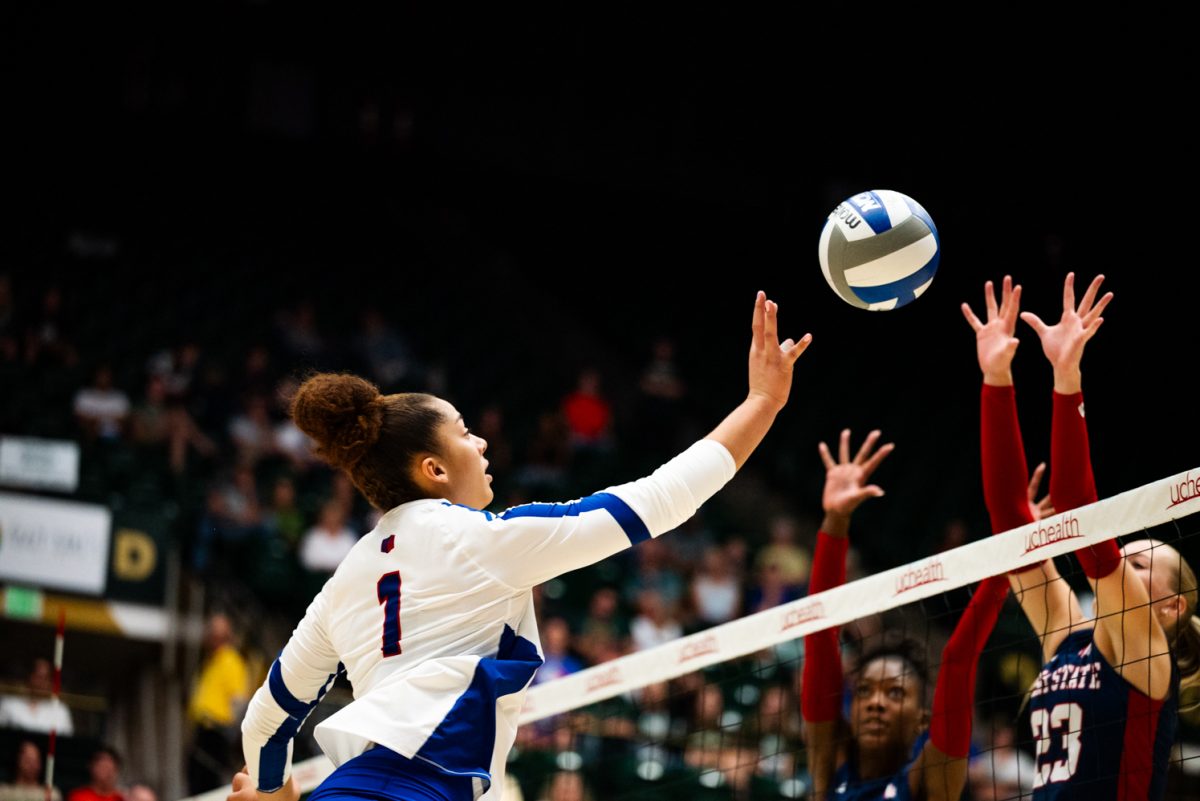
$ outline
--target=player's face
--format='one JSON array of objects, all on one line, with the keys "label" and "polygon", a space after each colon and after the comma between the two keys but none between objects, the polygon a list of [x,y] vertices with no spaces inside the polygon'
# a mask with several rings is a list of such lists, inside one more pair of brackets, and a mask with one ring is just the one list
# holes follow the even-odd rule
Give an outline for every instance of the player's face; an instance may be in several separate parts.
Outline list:
[{"label": "player's face", "polygon": [[894,657],[881,657],[870,662],[863,668],[854,687],[850,713],[851,730],[860,749],[908,748],[915,741],[923,721],[923,713],[920,694],[920,680],[904,660]]},{"label": "player's face", "polygon": [[1174,548],[1157,540],[1143,539],[1129,542],[1121,549],[1127,565],[1146,586],[1156,618],[1167,632],[1173,631],[1176,623],[1177,608],[1181,599],[1177,590],[1180,555]]},{"label": "player's face", "polygon": [[481,510],[491,503],[494,496],[491,486],[492,476],[487,473],[488,461],[484,456],[487,448],[487,441],[471,433],[459,412],[448,402],[438,399],[438,403],[442,404],[443,420],[439,427],[438,436],[440,450],[439,459],[445,472],[446,482],[445,496],[448,500]]}]

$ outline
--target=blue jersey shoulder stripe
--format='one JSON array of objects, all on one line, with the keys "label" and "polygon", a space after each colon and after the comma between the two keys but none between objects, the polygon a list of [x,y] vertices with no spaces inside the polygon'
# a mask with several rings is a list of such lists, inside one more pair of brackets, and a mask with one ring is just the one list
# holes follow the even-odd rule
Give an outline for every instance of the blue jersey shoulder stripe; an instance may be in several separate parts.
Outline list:
[{"label": "blue jersey shoulder stripe", "polygon": [[553,518],[577,516],[584,513],[599,510],[607,511],[620,526],[632,544],[637,544],[650,538],[650,532],[644,523],[626,502],[613,494],[601,492],[570,503],[535,503],[522,505],[510,508],[499,516],[504,520],[523,517]]}]

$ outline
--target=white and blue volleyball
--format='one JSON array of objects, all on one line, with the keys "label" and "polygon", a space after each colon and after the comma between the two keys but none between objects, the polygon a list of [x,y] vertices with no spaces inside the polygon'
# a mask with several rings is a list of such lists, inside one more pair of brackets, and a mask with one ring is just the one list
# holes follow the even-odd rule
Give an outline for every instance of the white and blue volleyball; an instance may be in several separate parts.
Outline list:
[{"label": "white and blue volleyball", "polygon": [[891,310],[907,304],[923,294],[931,285],[939,263],[940,245],[937,230],[930,216],[920,204],[904,194],[889,190],[874,190],[855,195],[839,204],[828,217],[819,241],[819,260],[825,279],[841,299],[856,307],[873,311]]}]

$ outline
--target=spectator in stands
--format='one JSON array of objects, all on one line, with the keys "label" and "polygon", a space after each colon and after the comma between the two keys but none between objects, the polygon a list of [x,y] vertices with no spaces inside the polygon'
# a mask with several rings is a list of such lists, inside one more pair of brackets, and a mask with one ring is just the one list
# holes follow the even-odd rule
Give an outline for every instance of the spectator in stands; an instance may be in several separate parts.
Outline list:
[{"label": "spectator in stands", "polygon": [[144,401],[133,410],[131,421],[131,433],[133,441],[142,446],[166,446],[168,464],[173,473],[179,474],[185,470],[189,448],[204,456],[213,456],[217,450],[215,444],[198,429],[182,402],[168,396],[165,382],[160,376],[151,375],[147,382]]},{"label": "spectator in stands", "polygon": [[774,564],[778,569],[779,579],[786,585],[802,594],[806,591],[811,561],[809,551],[797,543],[799,526],[797,520],[789,515],[777,515],[771,519],[768,526],[770,542],[759,554],[755,566],[761,571],[767,564]]},{"label": "spectator in stands", "polygon": [[275,428],[270,416],[267,398],[262,395],[251,395],[246,398],[241,412],[233,418],[229,425],[229,436],[237,450],[239,463],[252,465],[262,459],[273,455],[276,451],[276,439]]},{"label": "spectator in stands", "polygon": [[195,729],[188,765],[188,791],[193,794],[209,790],[227,782],[236,765],[232,765],[230,758],[238,733],[237,726],[250,696],[249,673],[245,660],[234,646],[234,632],[231,621],[226,615],[218,613],[210,616],[207,622],[205,636],[206,658],[201,668],[188,707],[189,718]]},{"label": "spectator in stands", "polygon": [[120,439],[130,413],[130,403],[128,395],[113,386],[113,374],[110,366],[102,365],[95,372],[92,385],[78,391],[75,396],[73,406],[75,416],[88,439],[113,440]]},{"label": "spectator in stands", "polygon": [[88,764],[90,780],[89,784],[74,790],[68,794],[68,801],[124,801],[124,797],[118,787],[121,764],[120,756],[112,747],[102,745],[93,752]]},{"label": "spectator in stands", "polygon": [[7,696],[0,700],[0,727],[10,727],[34,732],[47,733],[54,729],[59,735],[68,736],[73,735],[73,725],[69,710],[61,700],[52,697],[53,681],[53,668],[47,659],[35,659],[28,680],[28,694],[24,696]]},{"label": "spectator in stands", "polygon": [[593,797],[584,780],[582,774],[576,771],[561,770],[549,777],[540,796],[540,801],[592,801]]},{"label": "spectator in stands", "polygon": [[300,555],[301,563],[305,569],[311,572],[332,574],[358,540],[357,535],[346,526],[347,513],[343,504],[336,501],[327,501],[321,509],[317,525],[308,531],[302,542]]},{"label": "spectator in stands", "polygon": [[304,533],[305,523],[304,516],[297,506],[295,483],[290,477],[283,476],[276,479],[273,489],[271,504],[264,518],[264,527],[268,534],[282,539],[293,551],[297,548]]},{"label": "spectator in stands", "polygon": [[759,571],[757,581],[748,594],[747,601],[747,612],[752,613],[761,611],[801,598],[803,594],[798,586],[785,581],[779,564],[772,561],[764,563]]},{"label": "spectator in stands", "polygon": [[[0,784],[0,801],[47,801],[42,752],[38,745],[31,741],[21,741],[18,747],[12,773],[12,782]],[[53,787],[49,801],[62,801],[61,791]]]},{"label": "spectator in stands", "polygon": [[534,677],[533,684],[539,684],[566,676],[582,669],[583,665],[570,652],[570,631],[566,622],[561,618],[556,617],[545,621],[540,628],[540,634],[544,660]]},{"label": "spectator in stands", "polygon": [[985,752],[970,761],[968,775],[971,797],[977,801],[1003,801],[1029,796],[1033,790],[1033,783],[1037,770],[1034,760],[1026,754],[1008,746]]},{"label": "spectator in stands", "polygon": [[678,638],[682,635],[682,629],[679,623],[674,619],[660,594],[653,590],[643,590],[638,597],[639,613],[631,623],[631,637],[634,650],[645,650]]},{"label": "spectator in stands", "polygon": [[644,590],[653,590],[658,594],[665,605],[670,609],[675,609],[683,598],[685,586],[679,570],[672,563],[672,553],[665,541],[659,538],[653,538],[639,544],[632,555],[636,561],[636,567],[626,581],[624,589],[627,601],[635,601]]},{"label": "spectator in stands", "polygon": [[611,445],[612,408],[608,400],[600,392],[600,374],[595,369],[587,369],[581,373],[575,390],[563,399],[562,410],[569,429],[572,447],[576,449],[599,450],[607,450]]},{"label": "spectator in stands", "polygon": [[740,615],[743,588],[730,563],[726,558],[723,549],[711,547],[705,551],[702,564],[692,581],[691,598],[697,621],[701,626],[707,627],[728,621]]},{"label": "spectator in stands", "polygon": [[589,603],[588,613],[581,626],[576,648],[590,664],[598,664],[624,652],[628,628],[627,622],[620,617],[619,596],[613,588],[605,587],[596,591]]}]

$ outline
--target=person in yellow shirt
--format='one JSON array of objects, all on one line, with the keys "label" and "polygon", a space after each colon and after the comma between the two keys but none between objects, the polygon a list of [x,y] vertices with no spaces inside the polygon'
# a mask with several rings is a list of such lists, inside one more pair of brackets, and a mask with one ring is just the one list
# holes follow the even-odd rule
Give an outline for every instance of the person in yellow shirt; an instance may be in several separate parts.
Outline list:
[{"label": "person in yellow shirt", "polygon": [[249,697],[249,672],[245,660],[234,646],[234,631],[228,616],[218,613],[209,617],[206,627],[204,644],[207,656],[201,668],[189,702],[188,716],[195,728],[188,764],[189,793],[196,794],[226,783],[231,772],[230,755],[237,736],[236,724],[241,718]]}]

